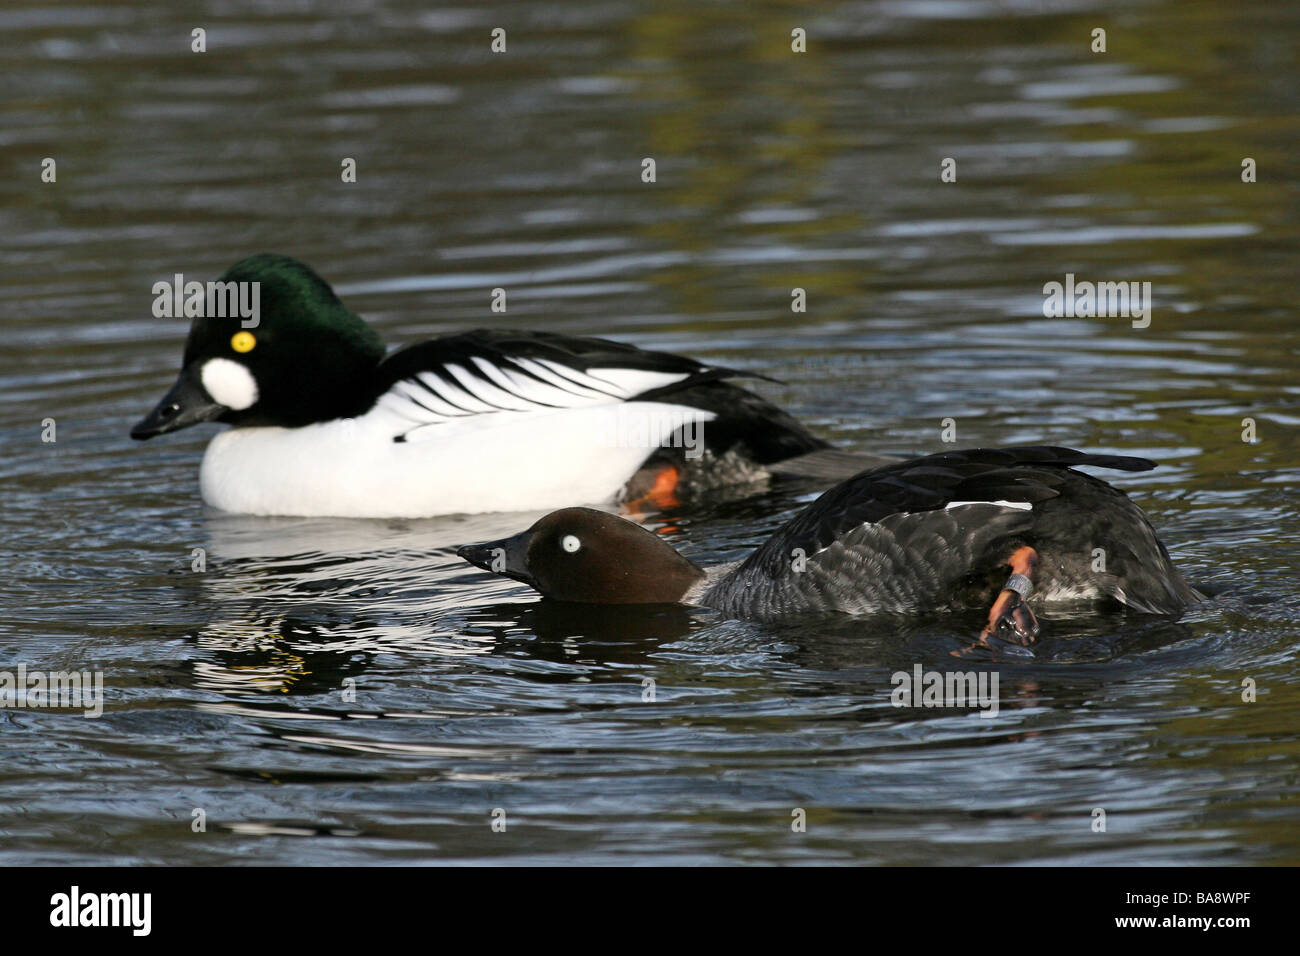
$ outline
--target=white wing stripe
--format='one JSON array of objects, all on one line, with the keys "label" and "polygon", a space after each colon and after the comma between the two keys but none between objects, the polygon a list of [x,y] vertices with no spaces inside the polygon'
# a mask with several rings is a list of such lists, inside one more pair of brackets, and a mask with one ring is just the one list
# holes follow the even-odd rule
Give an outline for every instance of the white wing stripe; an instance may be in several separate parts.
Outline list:
[{"label": "white wing stripe", "polygon": [[[595,384],[588,384],[599,381],[589,375],[549,359],[539,359],[538,361],[552,370],[558,375],[567,380],[582,387],[605,394],[609,396],[608,386],[603,388]],[[628,398],[626,393],[611,397]]]},{"label": "white wing stripe", "polygon": [[610,400],[610,396],[582,386],[572,380],[558,374],[539,362],[531,359],[519,358],[514,362],[528,372],[547,382],[553,386],[574,396],[590,400],[606,401]]},{"label": "white wing stripe", "polygon": [[553,406],[569,408],[579,407],[609,401],[605,396],[591,396],[570,390],[566,390],[533,377],[511,369],[504,369],[503,373],[515,387],[515,391],[530,400]]},{"label": "white wing stripe", "polygon": [[[417,388],[417,383],[411,380],[403,380],[396,383],[390,391],[402,396],[433,415],[442,418],[460,417],[471,413],[457,409],[426,388]],[[426,414],[422,417],[427,420],[430,415]]]},{"label": "white wing stripe", "polygon": [[498,407],[515,411],[524,411],[535,405],[483,378],[476,376],[460,365],[452,363],[445,367],[466,390],[480,399]]},{"label": "white wing stripe", "polygon": [[431,413],[408,398],[396,394],[391,391],[381,397],[377,405],[399,417],[414,424],[438,424],[438,421],[430,421]]},{"label": "white wing stripe", "polygon": [[589,377],[606,385],[620,390],[629,398],[641,393],[681,381],[689,377],[687,373],[659,372],[648,370],[608,367],[604,367],[597,370],[588,370]]},{"label": "white wing stripe", "polygon": [[498,410],[467,392],[445,381],[435,374],[430,372],[421,372],[416,376],[416,380],[435,393],[444,400],[461,411],[474,412],[489,412]]},{"label": "white wing stripe", "polygon": [[1032,510],[1032,504],[1029,502],[1016,502],[1005,500],[997,500],[995,501],[956,501],[950,502],[945,506],[944,510],[949,510],[958,507],[975,504],[984,504],[1020,510]]},{"label": "white wing stripe", "polygon": [[558,391],[535,381],[500,368],[482,357],[472,356],[473,361],[485,376],[503,390],[527,402],[547,405],[566,404],[553,400],[553,393]]},{"label": "white wing stripe", "polygon": [[[408,425],[399,433],[414,440],[446,433],[441,429],[420,430],[425,426],[445,425],[454,431],[473,424],[473,419],[496,412],[541,413],[558,410],[618,406],[641,393],[688,379],[689,373],[610,367],[581,370],[549,358],[506,355],[500,365],[494,358],[470,354],[465,361],[447,361],[394,382],[376,403]],[[514,418],[513,414],[492,421],[498,423]],[[714,417],[709,413],[698,412],[704,420]],[[657,403],[646,408],[662,407]]]}]

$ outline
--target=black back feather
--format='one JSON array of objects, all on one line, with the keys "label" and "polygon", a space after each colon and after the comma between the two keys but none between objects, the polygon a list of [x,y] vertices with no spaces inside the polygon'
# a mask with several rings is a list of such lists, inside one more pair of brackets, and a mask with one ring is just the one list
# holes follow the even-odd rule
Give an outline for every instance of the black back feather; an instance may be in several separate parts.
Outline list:
[{"label": "black back feather", "polygon": [[939,510],[958,501],[1002,501],[1037,503],[1057,496],[1069,469],[1084,466],[1133,471],[1151,470],[1156,464],[1148,459],[1126,456],[1091,454],[1057,446],[1023,446],[1003,448],[976,448],[935,454],[865,471],[832,488],[775,533],[736,570],[737,575],[754,572],[777,578],[789,567],[792,549],[799,548],[810,557],[856,526],[877,523],[891,515]]},{"label": "black back feather", "polygon": [[[603,368],[622,368],[685,375],[680,382],[635,397],[648,400],[701,383],[744,376],[748,373],[720,366],[708,366],[693,359],[669,353],[645,350],[632,345],[598,338],[570,336],[542,331],[479,329],[438,338],[402,348],[386,358],[380,367],[375,386],[376,398],[398,381],[426,372],[440,374],[445,365],[456,363],[472,369],[474,358],[480,358],[528,378],[536,378],[515,359],[549,360],[579,372]],[[584,383],[583,389],[590,390],[594,387]]]}]

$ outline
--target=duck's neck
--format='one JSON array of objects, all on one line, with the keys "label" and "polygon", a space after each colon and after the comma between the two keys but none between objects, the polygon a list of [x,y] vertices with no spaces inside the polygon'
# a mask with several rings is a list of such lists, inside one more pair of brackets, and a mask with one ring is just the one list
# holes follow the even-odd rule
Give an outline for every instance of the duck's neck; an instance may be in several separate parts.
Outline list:
[{"label": "duck's neck", "polygon": [[684,604],[709,606],[708,595],[711,590],[741,564],[741,561],[734,561],[706,569],[699,569],[700,575],[687,589],[679,601]]}]

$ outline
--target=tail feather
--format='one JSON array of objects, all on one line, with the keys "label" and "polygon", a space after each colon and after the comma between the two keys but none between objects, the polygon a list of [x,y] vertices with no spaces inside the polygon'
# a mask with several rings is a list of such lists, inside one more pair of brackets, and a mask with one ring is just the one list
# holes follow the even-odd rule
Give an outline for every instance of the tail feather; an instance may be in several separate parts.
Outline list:
[{"label": "tail feather", "polygon": [[805,477],[832,480],[842,480],[867,470],[902,461],[894,457],[847,451],[833,448],[818,450],[766,466],[768,471],[774,474],[793,477]]},{"label": "tail feather", "polygon": [[1153,470],[1157,462],[1144,458],[1130,456],[1089,453],[1058,446],[1012,446],[997,450],[1015,457],[1017,462],[1071,467],[1086,466],[1134,472]]}]

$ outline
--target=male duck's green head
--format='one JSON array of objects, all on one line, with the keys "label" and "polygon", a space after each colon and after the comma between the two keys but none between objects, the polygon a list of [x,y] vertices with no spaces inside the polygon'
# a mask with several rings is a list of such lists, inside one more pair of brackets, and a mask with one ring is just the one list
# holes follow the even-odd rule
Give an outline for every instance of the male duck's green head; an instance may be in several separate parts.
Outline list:
[{"label": "male duck's green head", "polygon": [[217,283],[258,283],[242,287],[240,301],[259,305],[253,318],[240,315],[236,309],[204,310],[234,312],[222,318],[207,314],[194,319],[186,343],[181,372],[175,384],[154,409],[130,431],[133,438],[146,439],[207,420],[240,425],[273,425],[293,427],[359,414],[371,400],[366,383],[385,353],[383,342],[367,324],[344,307],[328,284],[308,266],[286,255],[258,254],[236,263]]}]

